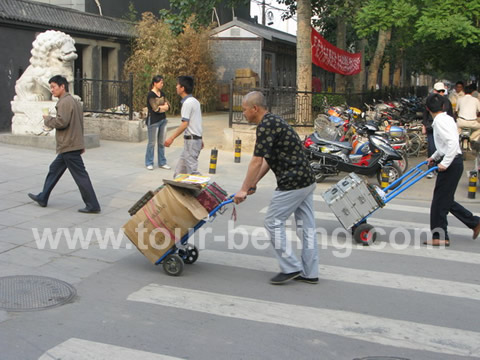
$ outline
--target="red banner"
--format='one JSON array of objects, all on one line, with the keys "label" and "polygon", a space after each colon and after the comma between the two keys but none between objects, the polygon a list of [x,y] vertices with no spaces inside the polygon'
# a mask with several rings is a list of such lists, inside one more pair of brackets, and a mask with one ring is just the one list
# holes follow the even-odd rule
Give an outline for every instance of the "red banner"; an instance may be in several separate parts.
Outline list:
[{"label": "red banner", "polygon": [[312,57],[312,62],[316,65],[328,71],[338,73],[344,75],[353,75],[358,74],[361,70],[361,53],[349,53],[331,44],[322,37],[313,27],[311,33]]}]

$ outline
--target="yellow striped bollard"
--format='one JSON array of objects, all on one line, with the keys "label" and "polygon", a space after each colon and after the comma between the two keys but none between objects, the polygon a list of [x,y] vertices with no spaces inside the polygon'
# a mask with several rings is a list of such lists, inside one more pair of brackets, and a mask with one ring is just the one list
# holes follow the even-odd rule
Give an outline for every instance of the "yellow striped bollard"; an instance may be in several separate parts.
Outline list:
[{"label": "yellow striped bollard", "polygon": [[236,141],[235,139],[235,155],[234,162],[236,163],[240,163],[241,161],[241,139],[237,139]]},{"label": "yellow striped bollard", "polygon": [[476,195],[477,185],[477,180],[478,176],[477,171],[471,171],[469,175],[468,195],[468,198],[471,199],[475,199]]},{"label": "yellow striped bollard", "polygon": [[214,174],[216,173],[216,169],[218,154],[218,150],[215,148],[214,147],[211,151],[210,162],[209,170],[209,174]]},{"label": "yellow striped bollard", "polygon": [[381,184],[380,184],[382,189],[383,189],[389,186],[389,180],[390,180],[388,172],[382,169],[381,174]]}]

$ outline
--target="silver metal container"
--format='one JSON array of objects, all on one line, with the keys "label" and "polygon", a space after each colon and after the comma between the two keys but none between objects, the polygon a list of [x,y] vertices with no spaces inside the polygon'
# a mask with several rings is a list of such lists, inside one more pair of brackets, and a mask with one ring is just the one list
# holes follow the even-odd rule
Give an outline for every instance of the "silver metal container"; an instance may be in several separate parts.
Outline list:
[{"label": "silver metal container", "polygon": [[372,194],[366,182],[354,173],[351,173],[330,188],[322,195],[328,206],[336,216],[345,229],[349,229],[365,217],[380,207],[376,199]]}]

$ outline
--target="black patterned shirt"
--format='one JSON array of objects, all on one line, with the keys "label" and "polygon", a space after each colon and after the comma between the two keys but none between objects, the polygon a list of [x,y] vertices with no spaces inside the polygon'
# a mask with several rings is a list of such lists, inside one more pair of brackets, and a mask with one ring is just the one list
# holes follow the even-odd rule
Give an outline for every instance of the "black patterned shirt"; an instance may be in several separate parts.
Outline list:
[{"label": "black patterned shirt", "polygon": [[294,129],[284,120],[280,117],[269,113],[267,113],[258,125],[256,132],[256,140],[254,152],[254,156],[263,157],[267,162],[269,166],[275,174],[277,181],[278,190],[283,191],[299,189],[309,186],[315,182],[314,174],[310,166],[302,145],[300,138]]}]

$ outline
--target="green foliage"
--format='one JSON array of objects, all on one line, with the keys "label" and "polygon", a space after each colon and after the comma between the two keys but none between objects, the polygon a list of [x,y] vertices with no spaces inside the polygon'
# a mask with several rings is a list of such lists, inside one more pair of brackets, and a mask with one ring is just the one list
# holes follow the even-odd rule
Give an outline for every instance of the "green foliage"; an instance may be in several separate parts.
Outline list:
[{"label": "green foliage", "polygon": [[132,1],[129,2],[128,11],[122,18],[128,21],[133,22],[137,22],[138,20],[138,13]]},{"label": "green foliage", "polygon": [[[162,9],[159,13],[160,18],[171,27],[171,30],[176,34],[181,34],[184,30],[188,19],[191,27],[196,30],[209,25],[216,20],[214,13],[214,9],[220,4],[224,4],[226,1],[218,0],[204,0],[200,1],[196,0],[170,0],[170,10]],[[236,5],[245,5],[250,2],[247,0],[229,0],[225,4],[232,7]]]},{"label": "green foliage", "polygon": [[364,6],[357,12],[355,20],[355,27],[360,38],[363,38],[382,29],[383,30],[396,27],[400,28],[411,24],[415,17],[418,13],[418,9],[413,0],[398,0],[394,1],[388,0],[368,0]]},{"label": "green foliage", "polygon": [[194,95],[200,102],[204,110],[209,111],[214,109],[217,91],[212,57],[208,45],[209,28],[200,28],[196,32],[191,26],[189,21],[186,22],[184,32],[177,36],[172,32],[169,25],[159,20],[151,13],[144,13],[141,20],[136,27],[138,36],[133,46],[132,54],[126,62],[124,69],[125,74],[134,73],[134,109],[140,112],[146,105],[146,97],[149,90],[152,77],[158,74],[164,77],[164,91],[171,104],[171,113],[178,113],[180,108],[179,98],[176,92],[176,78],[181,75],[189,75],[194,77],[195,82]]},{"label": "green foliage", "polygon": [[430,0],[425,2],[427,6],[423,9],[421,15],[416,24],[416,30],[415,39],[420,41],[443,40],[447,40],[454,41],[464,47],[470,44],[478,44],[480,40],[480,30],[479,26],[480,12],[480,0],[453,1],[455,0],[436,1]]},{"label": "green foliage", "polygon": [[[480,64],[478,60],[480,53],[480,0],[325,0],[312,0],[313,22],[321,31],[323,36],[331,42],[335,41],[336,19],[339,15],[347,20],[347,46],[351,46],[359,39],[366,38],[368,42],[364,60],[368,61],[376,46],[379,29],[392,29],[392,37],[385,51],[383,62],[392,62],[403,57],[409,65],[409,72],[421,72],[432,75],[450,73],[455,80],[463,71],[463,78],[468,78],[470,74],[480,75]],[[296,12],[296,0],[276,0],[289,8],[282,18],[291,18]],[[356,31],[351,31],[352,25]]]},{"label": "green foliage", "polygon": [[312,100],[312,107],[319,109],[323,109],[325,105],[325,103],[329,105],[330,106],[338,106],[343,105],[346,103],[346,99],[344,95],[340,94],[320,93],[318,94],[314,94]]}]

